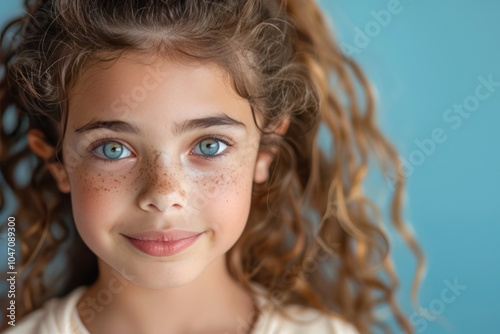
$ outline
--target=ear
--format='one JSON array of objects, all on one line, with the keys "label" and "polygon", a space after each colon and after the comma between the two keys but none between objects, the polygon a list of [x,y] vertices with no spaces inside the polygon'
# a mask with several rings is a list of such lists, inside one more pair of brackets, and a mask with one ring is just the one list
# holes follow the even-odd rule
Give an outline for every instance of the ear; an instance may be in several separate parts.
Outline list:
[{"label": "ear", "polygon": [[[274,159],[274,157],[277,152],[277,148],[273,147],[270,151],[262,149],[258,151],[254,174],[254,183],[262,183],[267,181],[269,177],[269,170],[270,166]],[[275,135],[283,136],[288,129],[290,122],[288,117],[274,130]]]},{"label": "ear", "polygon": [[40,130],[36,129],[28,130],[27,138],[30,149],[37,155],[43,159],[46,163],[47,168],[54,178],[56,180],[59,190],[64,193],[70,193],[70,187],[68,175],[66,170],[62,164],[58,162],[49,162],[55,153],[55,148],[46,142],[45,136]]}]

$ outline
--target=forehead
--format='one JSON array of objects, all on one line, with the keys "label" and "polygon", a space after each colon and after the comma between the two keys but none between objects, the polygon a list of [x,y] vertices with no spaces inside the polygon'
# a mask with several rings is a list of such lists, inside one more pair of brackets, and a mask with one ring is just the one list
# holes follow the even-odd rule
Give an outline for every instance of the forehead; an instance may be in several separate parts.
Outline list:
[{"label": "forehead", "polygon": [[250,105],[247,100],[239,96],[231,85],[231,79],[228,73],[218,65],[211,63],[189,63],[177,61],[167,58],[153,58],[140,55],[126,55],[112,62],[102,62],[94,64],[84,71],[81,76],[68,92],[69,104],[68,131],[75,127],[79,124],[93,118],[109,118],[134,121],[146,118],[167,117],[174,122],[190,117],[206,116],[209,112],[225,113],[246,123],[253,122]]}]

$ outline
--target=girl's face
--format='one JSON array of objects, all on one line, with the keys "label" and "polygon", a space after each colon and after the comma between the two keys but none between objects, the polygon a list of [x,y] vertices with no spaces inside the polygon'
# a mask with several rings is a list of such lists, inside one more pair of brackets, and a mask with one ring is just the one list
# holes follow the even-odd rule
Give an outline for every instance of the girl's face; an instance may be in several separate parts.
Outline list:
[{"label": "girl's face", "polygon": [[234,91],[225,72],[215,65],[188,65],[163,59],[147,63],[145,58],[125,56],[114,63],[93,67],[86,71],[69,93],[69,112],[63,154],[71,195],[75,222],[80,235],[92,251],[111,268],[128,274],[138,284],[145,287],[159,288],[179,286],[193,280],[216,259],[220,259],[239,238],[244,228],[249,214],[253,181],[262,182],[270,161],[258,148],[260,137],[252,116],[249,103]]}]

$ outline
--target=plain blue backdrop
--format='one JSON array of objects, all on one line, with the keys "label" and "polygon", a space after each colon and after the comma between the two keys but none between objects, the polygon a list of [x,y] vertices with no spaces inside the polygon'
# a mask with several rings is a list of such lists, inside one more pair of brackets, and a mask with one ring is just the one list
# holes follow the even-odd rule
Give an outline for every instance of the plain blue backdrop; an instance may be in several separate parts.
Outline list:
[{"label": "plain blue backdrop", "polygon": [[[500,316],[499,290],[500,278],[500,215],[496,210],[500,200],[500,135],[498,130],[500,122],[500,41],[497,34],[500,30],[500,3],[493,0],[470,1],[380,0],[357,2],[342,0],[321,0],[321,4],[329,18],[343,49],[359,62],[376,88],[378,103],[378,122],[387,136],[394,142],[406,167],[407,175],[407,188],[405,206],[405,217],[410,223],[426,254],[427,268],[420,295],[420,306],[440,313],[440,318],[420,315],[413,311],[408,300],[410,285],[416,263],[399,238],[395,235],[391,237],[397,270],[402,279],[402,289],[397,297],[419,333],[497,333]],[[369,183],[378,192],[373,195],[378,204],[387,206],[391,187],[391,179],[371,177]],[[0,3],[0,24],[21,11],[21,1]],[[381,308],[377,314],[383,318],[387,310]]]}]

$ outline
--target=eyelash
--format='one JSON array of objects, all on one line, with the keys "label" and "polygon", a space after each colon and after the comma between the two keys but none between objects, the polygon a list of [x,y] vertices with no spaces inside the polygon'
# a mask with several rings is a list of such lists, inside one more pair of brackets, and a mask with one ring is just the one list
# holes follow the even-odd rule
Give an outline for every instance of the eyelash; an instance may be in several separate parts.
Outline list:
[{"label": "eyelash", "polygon": [[[221,158],[234,144],[229,138],[225,136],[217,135],[214,134],[205,136],[197,140],[196,143],[190,151],[189,155],[195,155],[205,160],[212,161]],[[216,155],[208,156],[197,154],[192,153],[192,150],[203,141],[209,139],[214,139],[223,143],[228,147],[221,153]],[[117,139],[112,137],[105,137],[95,141],[90,145],[89,152],[92,158],[106,163],[110,163],[115,162],[122,159],[104,159],[96,155],[94,152],[98,147],[104,144],[111,142],[115,142],[120,144],[126,146]],[[132,153],[130,149],[128,150]]]},{"label": "eyelash", "polygon": [[[98,147],[107,143],[114,142],[118,143],[124,146],[127,146],[125,145],[115,138],[111,137],[105,137],[100,139],[93,142],[90,146],[89,151],[91,158],[95,159],[101,162],[108,163],[112,163],[120,160],[122,159],[106,159],[102,158],[95,154],[95,151]],[[132,153],[131,149],[129,151]]]},{"label": "eyelash", "polygon": [[227,153],[227,151],[235,144],[228,137],[220,135],[212,134],[214,135],[208,135],[198,139],[189,154],[192,155],[192,150],[203,141],[209,139],[214,139],[223,143],[228,147],[221,153],[216,155],[205,155],[193,154],[198,157],[203,158],[201,159],[212,161],[220,158]]}]

